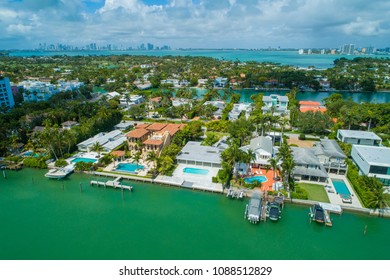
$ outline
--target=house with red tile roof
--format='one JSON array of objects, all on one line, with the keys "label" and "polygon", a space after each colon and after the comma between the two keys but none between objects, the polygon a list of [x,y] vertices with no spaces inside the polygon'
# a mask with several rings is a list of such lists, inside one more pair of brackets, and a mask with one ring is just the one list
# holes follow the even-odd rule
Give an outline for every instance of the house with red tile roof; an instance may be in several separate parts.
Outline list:
[{"label": "house with red tile roof", "polygon": [[131,131],[126,134],[127,140],[129,147],[130,150],[132,150],[136,151],[142,149],[142,147],[140,147],[144,141],[148,138],[148,136],[150,133],[151,132],[147,130],[142,128],[138,128],[136,129]]},{"label": "house with red tile roof", "polygon": [[322,113],[326,112],[326,108],[323,106],[321,106],[320,102],[310,101],[301,101],[299,102],[300,108],[300,112],[302,112],[302,113],[310,111],[315,112],[322,112]]}]

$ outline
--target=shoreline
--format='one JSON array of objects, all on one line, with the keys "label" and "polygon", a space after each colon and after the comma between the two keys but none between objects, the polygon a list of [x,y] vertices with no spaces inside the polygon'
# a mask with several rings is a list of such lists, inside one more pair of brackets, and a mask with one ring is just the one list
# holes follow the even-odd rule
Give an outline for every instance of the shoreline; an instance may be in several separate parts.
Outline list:
[{"label": "shoreline", "polygon": [[[186,189],[190,189],[198,191],[205,191],[218,194],[227,195],[228,189],[217,190],[208,188],[202,188],[194,186],[189,187],[183,186],[180,184],[176,184],[172,182],[162,180],[137,177],[129,175],[125,175],[117,174],[102,172],[92,172],[94,173],[86,172],[80,172],[84,174],[102,177],[112,177],[110,178],[121,177],[121,179],[139,181],[144,183],[159,184],[171,187],[176,187]],[[347,205],[340,205],[342,211],[353,212],[353,213],[366,214],[370,216],[381,217],[386,218],[390,218],[390,210],[386,209],[381,210],[377,210],[366,208],[361,208],[351,207]],[[306,205],[311,206],[320,202],[316,201],[285,198],[285,203],[295,204],[300,205]],[[250,190],[246,192],[244,197],[250,198],[253,193],[253,190]]]}]

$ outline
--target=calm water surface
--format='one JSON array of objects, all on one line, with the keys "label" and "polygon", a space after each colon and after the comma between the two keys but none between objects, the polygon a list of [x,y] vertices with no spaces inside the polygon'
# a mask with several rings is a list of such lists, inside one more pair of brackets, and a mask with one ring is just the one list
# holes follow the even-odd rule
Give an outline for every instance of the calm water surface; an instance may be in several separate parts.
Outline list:
[{"label": "calm water surface", "polygon": [[246,61],[265,62],[270,62],[285,65],[291,65],[299,67],[304,67],[315,66],[313,67],[324,69],[332,67],[334,60],[344,57],[348,59],[352,59],[356,57],[380,57],[389,58],[390,56],[386,55],[374,56],[354,56],[321,54],[305,55],[299,55],[297,51],[273,51],[239,50],[178,50],[160,51],[162,50],[144,51],[133,50],[129,51],[62,51],[47,52],[33,51],[14,51],[10,53],[10,56],[19,56],[23,57],[38,56],[51,56],[58,55],[79,56],[114,55],[135,55],[158,56],[200,56],[211,57],[217,59],[246,62]]},{"label": "calm water surface", "polygon": [[[7,179],[0,177],[0,259],[179,259],[187,260],[196,259],[206,260],[211,259],[390,259],[390,246],[387,241],[390,234],[390,220],[345,212],[341,216],[333,215],[333,228],[326,228],[315,223],[310,224],[308,218],[308,208],[294,205],[286,205],[282,219],[276,223],[270,222],[253,225],[243,219],[246,201],[230,200],[221,195],[163,186],[130,182],[134,186],[135,192],[124,192],[124,200],[119,190],[90,187],[88,183],[92,177],[86,175],[74,174],[62,181],[50,180],[44,177],[44,171],[25,169],[21,171],[7,171]],[[367,224],[367,234],[362,234]],[[84,192],[80,193],[80,183]]]}]

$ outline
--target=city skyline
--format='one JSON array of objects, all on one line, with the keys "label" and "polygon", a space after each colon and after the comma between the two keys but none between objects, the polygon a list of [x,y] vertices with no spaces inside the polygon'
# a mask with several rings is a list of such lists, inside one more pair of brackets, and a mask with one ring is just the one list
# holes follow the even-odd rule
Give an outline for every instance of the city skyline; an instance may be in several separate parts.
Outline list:
[{"label": "city skyline", "polygon": [[84,46],[92,43],[102,46],[110,44],[125,48],[138,46],[143,43],[150,43],[156,46],[170,46],[174,48],[244,48],[248,49],[269,48],[337,48],[348,43],[363,47],[374,46],[378,48],[389,47],[390,24],[388,20],[390,13],[390,2],[379,0],[369,2],[352,0],[340,1],[310,0],[277,0],[273,1],[253,0],[238,1],[234,0],[84,0],[45,0],[41,1],[27,0],[0,0],[0,29],[2,33],[0,49],[35,49],[43,42],[60,42],[67,45]]}]

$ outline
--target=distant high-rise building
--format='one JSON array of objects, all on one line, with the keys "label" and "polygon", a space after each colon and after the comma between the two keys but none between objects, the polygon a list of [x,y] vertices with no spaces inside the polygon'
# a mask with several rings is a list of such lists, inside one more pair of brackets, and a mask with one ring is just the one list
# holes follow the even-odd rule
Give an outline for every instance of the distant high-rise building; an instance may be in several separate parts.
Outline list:
[{"label": "distant high-rise building", "polygon": [[321,54],[325,54],[325,49],[321,49],[321,53],[320,51]]},{"label": "distant high-rise building", "polygon": [[350,55],[354,54],[355,49],[355,45],[353,44],[345,44],[344,46],[343,44],[342,50],[342,54],[346,54]]},{"label": "distant high-rise building", "polygon": [[298,52],[298,54],[301,54],[299,55],[304,54],[304,49],[299,49]]},{"label": "distant high-rise building", "polygon": [[310,49],[309,48],[307,53],[309,54],[312,54],[312,50]]},{"label": "distant high-rise building", "polygon": [[375,50],[373,46],[370,46],[366,48],[366,54],[374,54]]},{"label": "distant high-rise building", "polygon": [[147,43],[147,50],[153,50],[154,49],[154,45],[150,43]]},{"label": "distant high-rise building", "polygon": [[14,106],[15,105],[11,87],[9,78],[0,76],[0,107],[2,107],[13,108]]},{"label": "distant high-rise building", "polygon": [[330,53],[333,55],[337,54],[336,53],[336,50],[335,49],[331,49]]}]

